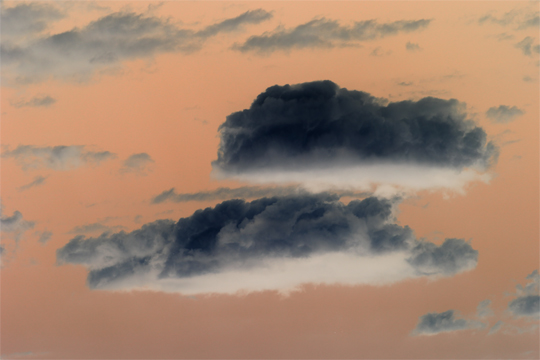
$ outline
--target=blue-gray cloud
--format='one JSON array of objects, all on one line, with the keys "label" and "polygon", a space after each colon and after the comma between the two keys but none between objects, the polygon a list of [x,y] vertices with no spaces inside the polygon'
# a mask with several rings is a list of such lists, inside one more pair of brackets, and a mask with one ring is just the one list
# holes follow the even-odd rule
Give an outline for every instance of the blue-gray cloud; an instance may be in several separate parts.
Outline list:
[{"label": "blue-gray cloud", "polygon": [[31,145],[20,145],[13,150],[5,149],[2,153],[2,158],[13,158],[24,170],[38,168],[47,168],[55,170],[67,170],[90,164],[96,165],[106,160],[113,159],[117,156],[109,151],[94,151],[86,150],[84,146],[79,145],[63,146],[53,146],[39,147]]},{"label": "blue-gray cloud", "polygon": [[146,153],[139,153],[130,155],[123,163],[123,165],[119,172],[126,173],[134,173],[140,175],[147,175],[151,170],[150,166],[155,162],[151,157],[151,156]]},{"label": "blue-gray cloud", "polygon": [[21,212],[16,210],[12,216],[7,216],[3,215],[3,209],[0,205],[0,231],[13,234],[15,241],[19,241],[25,232],[29,230],[34,228],[36,222],[25,220]]},{"label": "blue-gray cloud", "polygon": [[421,50],[420,46],[419,45],[415,43],[407,42],[406,45],[406,50],[413,52]]},{"label": "blue-gray cloud", "polygon": [[309,48],[327,48],[349,46],[358,46],[360,42],[378,39],[388,36],[400,33],[406,33],[426,28],[430,23],[431,19],[409,20],[403,20],[381,24],[374,20],[359,21],[350,26],[346,26],[340,25],[338,21],[324,18],[319,18],[297,26],[298,27],[288,29],[278,28],[273,31],[250,37],[243,43],[234,45],[233,49],[243,52],[252,51],[263,53],[267,53],[279,50],[286,50]]},{"label": "blue-gray cloud", "polygon": [[417,164],[458,169],[475,165],[486,167],[496,156],[497,150],[491,142],[487,143],[485,131],[468,120],[462,104],[457,101],[427,97],[417,101],[404,101],[389,103],[364,92],[344,89],[327,80],[300,84],[270,87],[256,98],[249,109],[230,114],[219,129],[221,138],[217,159],[212,166],[227,172],[240,173],[245,171],[293,169],[298,172],[303,169],[328,167],[348,161],[354,164],[393,163]]},{"label": "blue-gray cloud", "polygon": [[515,44],[515,47],[519,49],[523,52],[524,55],[528,56],[532,56],[534,51],[534,53],[540,53],[540,44],[533,45],[534,41],[533,37],[527,36],[521,41]]},{"label": "blue-gray cloud", "polygon": [[[190,53],[201,49],[206,40],[213,36],[241,29],[243,25],[256,24],[271,18],[271,14],[261,9],[246,12],[238,16],[210,25],[198,31],[182,28],[168,19],[126,11],[122,11],[109,14],[84,26],[60,33],[52,34],[40,34],[30,41],[22,42],[8,39],[2,42],[3,77],[11,82],[30,83],[45,80],[50,77],[83,81],[91,77],[96,71],[117,68],[123,61],[135,59],[151,59],[156,55],[162,53]],[[16,25],[8,23],[9,31]]]},{"label": "blue-gray cloud", "polygon": [[2,35],[2,40],[9,39],[20,39],[37,34],[48,28],[52,22],[62,19],[65,15],[61,10],[50,4],[35,2],[29,3],[20,3],[12,7],[6,8],[3,2],[1,6],[0,27]]},{"label": "blue-gray cloud", "polygon": [[517,107],[515,106],[510,107],[505,105],[501,105],[497,107],[493,107],[489,108],[486,112],[486,116],[494,122],[499,123],[507,123],[512,121],[516,118],[523,115],[525,112]]},{"label": "blue-gray cloud", "polygon": [[56,99],[55,99],[50,96],[46,95],[44,96],[38,96],[34,97],[29,100],[18,100],[10,102],[11,105],[16,108],[29,107],[47,107],[52,105],[56,103]]},{"label": "blue-gray cloud", "polygon": [[420,318],[416,328],[412,333],[416,335],[432,335],[445,332],[452,332],[467,329],[471,327],[471,323],[464,319],[459,319],[454,317],[454,310],[449,310],[441,313],[429,313],[422,316]]},{"label": "blue-gray cloud", "polygon": [[525,278],[529,280],[525,286],[518,284],[516,287],[518,297],[510,302],[508,305],[508,310],[516,316],[519,317],[531,317],[538,318],[540,315],[540,298],[539,294],[540,290],[540,275],[537,269],[535,270]]},{"label": "blue-gray cloud", "polygon": [[33,181],[18,188],[20,192],[21,191],[27,190],[33,187],[42,185],[45,183],[46,177],[40,176],[36,176]]},{"label": "blue-gray cloud", "polygon": [[[426,250],[431,257],[434,250],[423,245],[419,246],[410,227],[395,224],[393,213],[395,202],[372,197],[360,201],[354,200],[347,205],[339,202],[337,196],[327,194],[264,198],[248,202],[241,200],[229,200],[210,208],[196,211],[192,216],[183,218],[176,222],[169,220],[158,220],[130,233],[103,234],[95,238],[76,237],[57,251],[58,263],[82,264],[89,268],[88,285],[92,288],[116,288],[122,284],[143,281],[157,282],[179,279],[189,279],[195,276],[214,275],[232,269],[245,273],[265,266],[272,262],[289,261],[301,262],[324,255],[340,254],[346,256],[356,256],[359,265],[368,258],[396,254],[403,257],[402,264],[410,276],[422,276],[424,270],[417,271],[416,259]],[[447,252],[450,259],[439,264],[429,263],[430,274],[447,276],[476,267],[476,252],[465,240],[448,240],[460,244],[459,248],[467,248],[469,252],[455,252],[452,246],[441,245],[442,252]],[[465,261],[459,260],[458,256],[465,256]],[[421,268],[427,266],[420,261]]]}]

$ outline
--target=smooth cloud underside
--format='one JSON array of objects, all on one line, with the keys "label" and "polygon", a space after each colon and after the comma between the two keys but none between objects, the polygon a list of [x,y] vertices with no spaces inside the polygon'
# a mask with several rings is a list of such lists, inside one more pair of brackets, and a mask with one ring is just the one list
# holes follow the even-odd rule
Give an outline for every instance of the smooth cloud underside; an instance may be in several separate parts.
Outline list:
[{"label": "smooth cloud underside", "polygon": [[400,186],[410,189],[443,188],[462,189],[466,183],[477,180],[488,181],[490,176],[484,172],[497,158],[498,150],[492,142],[488,142],[485,131],[466,118],[465,105],[454,99],[449,100],[427,97],[417,101],[405,101],[390,103],[364,92],[344,89],[327,80],[300,84],[270,87],[256,98],[249,109],[231,114],[219,128],[221,139],[217,160],[213,162],[214,175],[218,177],[233,177],[254,182],[298,182],[318,189],[335,187],[368,188],[375,183]]},{"label": "smooth cloud underside", "polygon": [[393,214],[395,202],[374,197],[352,201],[347,206],[340,202],[337,196],[322,194],[267,198],[247,202],[240,200],[229,200],[210,208],[196,211],[191,217],[183,218],[176,223],[170,220],[161,220],[144,225],[141,229],[128,233],[104,234],[96,238],[76,237],[57,252],[58,263],[83,264],[89,268],[88,283],[91,288],[108,289],[152,289],[178,292],[186,294],[201,293],[271,290],[289,291],[304,283],[385,284],[425,275],[448,276],[476,267],[478,253],[466,241],[448,238],[441,246],[417,240],[409,227],[396,225]]},{"label": "smooth cloud underside", "polygon": [[104,161],[116,158],[116,155],[108,151],[90,151],[85,149],[83,145],[37,147],[32,145],[20,145],[13,150],[6,149],[2,154],[2,158],[13,158],[24,170],[31,169],[47,168],[55,170],[68,170],[87,165],[97,165]]},{"label": "smooth cloud underside", "polygon": [[44,15],[48,11],[55,14],[55,8],[48,5],[32,5],[20,4],[3,11],[7,15],[19,12],[29,13],[29,6],[34,13],[40,12],[27,20],[33,22],[35,30],[32,37],[23,39],[18,36],[8,36],[22,31],[16,21],[3,22],[2,31],[9,35],[3,37],[1,47],[4,78],[10,82],[21,83],[30,83],[43,81],[50,77],[83,81],[88,79],[97,71],[108,69],[116,69],[124,61],[138,59],[151,59],[156,55],[162,53],[189,53],[199,50],[208,39],[221,33],[226,33],[241,29],[244,25],[257,24],[273,17],[270,13],[260,9],[248,11],[238,16],[208,26],[198,31],[179,27],[167,19],[126,11],[109,14],[82,27],[51,35],[39,32],[47,27],[46,21],[54,21],[57,17]]},{"label": "smooth cloud underside", "polygon": [[234,44],[233,49],[243,52],[253,51],[261,53],[268,53],[279,50],[286,51],[294,49],[311,48],[326,48],[350,46],[358,46],[359,42],[379,39],[391,35],[416,31],[427,27],[431,21],[430,19],[410,20],[412,21],[404,20],[380,24],[375,20],[358,21],[351,26],[346,26],[340,25],[338,21],[324,18],[316,19],[291,29],[277,28],[276,30],[259,35],[249,37],[243,44]]}]

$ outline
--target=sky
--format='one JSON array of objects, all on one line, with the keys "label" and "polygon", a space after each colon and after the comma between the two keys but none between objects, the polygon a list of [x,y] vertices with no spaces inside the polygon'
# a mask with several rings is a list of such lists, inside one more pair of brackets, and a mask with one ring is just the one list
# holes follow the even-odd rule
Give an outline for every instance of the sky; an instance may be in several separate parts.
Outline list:
[{"label": "sky", "polygon": [[537,1],[259,2],[2,1],[1,6],[1,124],[0,359],[207,359],[211,358],[528,359],[540,358],[539,191],[540,8]]}]

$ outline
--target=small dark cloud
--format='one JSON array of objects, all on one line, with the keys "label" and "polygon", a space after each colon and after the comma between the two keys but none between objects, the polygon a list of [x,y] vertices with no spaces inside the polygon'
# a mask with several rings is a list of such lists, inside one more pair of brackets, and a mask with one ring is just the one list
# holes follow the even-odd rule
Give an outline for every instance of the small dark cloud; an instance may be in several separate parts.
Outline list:
[{"label": "small dark cloud", "polygon": [[342,164],[372,164],[376,162],[414,164],[437,167],[448,167],[458,169],[470,166],[485,167],[496,158],[497,150],[493,143],[488,143],[485,131],[468,120],[463,104],[454,99],[446,100],[430,97],[415,101],[390,102],[373,97],[368,93],[340,88],[330,80],[299,84],[270,87],[256,98],[249,109],[230,114],[219,128],[221,139],[217,160],[212,163],[215,169],[230,173],[266,170],[283,170],[300,171],[313,168],[338,167]]},{"label": "small dark cloud", "polygon": [[154,161],[149,154],[145,153],[136,153],[138,154],[133,154],[127,158],[124,162],[120,172],[125,173],[134,173],[140,175],[147,175],[151,170],[151,165]]},{"label": "small dark cloud", "polygon": [[[31,42],[20,42],[15,39],[11,41],[3,41],[1,48],[4,74],[9,81],[17,83],[29,83],[43,81],[50,77],[80,81],[86,81],[97,71],[116,70],[124,61],[138,59],[152,59],[155,55],[163,53],[189,53],[200,50],[208,39],[221,33],[225,33],[241,29],[242,25],[256,24],[271,18],[271,14],[261,9],[246,12],[238,16],[206,27],[198,31],[180,27],[169,19],[154,16],[150,14],[140,14],[128,11],[123,11],[112,13],[91,22],[85,26],[77,27],[65,32],[36,36]],[[17,26],[11,23],[7,25],[9,31]]]},{"label": "small dark cloud", "polygon": [[538,53],[540,53],[540,46],[539,44],[535,45],[533,45],[534,40],[532,37],[528,36],[521,41],[516,44],[515,45],[516,48],[520,49],[523,53],[524,55],[528,56],[532,56],[533,52]]},{"label": "small dark cloud", "polygon": [[20,192],[21,191],[27,190],[33,187],[43,185],[46,179],[46,177],[40,176],[36,176],[33,181],[29,183],[18,188]]},{"label": "small dark cloud", "polygon": [[516,118],[523,115],[525,112],[517,107],[515,106],[510,107],[505,105],[501,105],[497,107],[493,107],[489,108],[486,112],[486,116],[496,123],[508,123],[512,121]]},{"label": "small dark cloud", "polygon": [[307,48],[326,48],[350,46],[358,46],[360,42],[378,39],[388,36],[420,30],[426,28],[432,21],[428,19],[412,20],[403,20],[380,24],[375,20],[371,20],[355,22],[352,26],[342,26],[338,21],[324,18],[319,18],[290,29],[279,27],[271,32],[249,37],[243,44],[234,44],[233,49],[243,52],[253,51],[261,53],[268,53],[279,50],[284,51]]},{"label": "small dark cloud", "polygon": [[470,325],[468,321],[464,319],[458,319],[454,317],[454,310],[449,310],[441,313],[429,313],[420,317],[418,324],[413,334],[418,335],[433,335],[445,332],[452,332],[460,330],[464,330],[470,328]]},{"label": "small dark cloud", "polygon": [[102,161],[116,158],[116,155],[108,151],[90,151],[85,149],[85,146],[58,146],[38,147],[31,145],[20,145],[13,150],[6,149],[2,153],[1,157],[6,158],[12,158],[25,170],[33,168],[49,168],[55,170],[67,170],[90,164],[98,165]]},{"label": "small dark cloud", "polygon": [[[194,276],[217,275],[233,269],[243,275],[287,260],[299,265],[319,256],[353,256],[357,267],[372,257],[398,256],[404,271],[399,270],[399,276],[411,277],[423,275],[417,270],[418,244],[410,227],[397,225],[393,213],[397,202],[373,197],[352,201],[346,205],[338,201],[338,196],[325,194],[265,198],[247,202],[241,200],[231,200],[220,203],[214,207],[196,211],[192,216],[183,218],[176,222],[169,220],[158,220],[130,233],[103,234],[98,237],[86,239],[80,235],[56,252],[59,263],[83,264],[89,268],[88,283],[91,288],[116,288],[129,284],[169,282],[175,280],[189,281]],[[471,259],[467,253],[453,250],[443,243],[442,252],[453,258],[429,267],[432,275],[448,275],[471,268]],[[464,261],[457,259],[460,253],[467,257]],[[240,287],[247,284],[237,283],[233,287]],[[462,240],[461,248],[469,245]],[[449,239],[450,243],[457,243],[457,239]],[[430,251],[436,252],[434,244]],[[420,263],[424,269],[426,264]]]},{"label": "small dark cloud", "polygon": [[540,288],[540,275],[537,269],[526,277],[527,282],[525,286],[518,284],[516,287],[518,297],[510,302],[508,305],[508,310],[513,313],[517,317],[529,317],[538,318],[540,315],[540,298],[539,294]]},{"label": "small dark cloud", "polygon": [[29,230],[34,228],[36,222],[24,220],[22,213],[18,211],[14,211],[13,215],[8,217],[3,215],[3,209],[4,208],[0,207],[0,230],[5,233],[10,233],[14,235],[15,241],[19,241],[25,232]]},{"label": "small dark cloud", "polygon": [[490,329],[488,333],[488,335],[491,335],[497,333],[501,328],[504,324],[504,322],[502,321],[497,321]]},{"label": "small dark cloud", "polygon": [[39,236],[38,242],[43,243],[41,244],[46,244],[51,238],[53,234],[52,232],[48,231],[44,231],[40,233]]},{"label": "small dark cloud", "polygon": [[406,45],[406,50],[413,52],[418,51],[422,50],[421,49],[419,45],[415,43],[407,42]]},{"label": "small dark cloud", "polygon": [[55,103],[56,103],[56,99],[53,98],[47,95],[48,96],[41,96],[33,97],[32,99],[28,100],[19,100],[11,102],[10,103],[13,107],[17,108],[28,107],[47,107]]},{"label": "small dark cloud", "polygon": [[390,50],[386,51],[382,50],[382,48],[380,47],[375,47],[370,54],[370,56],[377,56],[377,57],[390,55],[392,53]]}]

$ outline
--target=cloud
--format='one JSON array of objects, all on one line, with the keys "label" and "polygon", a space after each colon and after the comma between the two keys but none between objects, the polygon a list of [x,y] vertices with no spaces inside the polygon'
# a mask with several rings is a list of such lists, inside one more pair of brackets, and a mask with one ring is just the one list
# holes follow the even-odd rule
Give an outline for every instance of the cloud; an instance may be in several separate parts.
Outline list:
[{"label": "cloud", "polygon": [[463,319],[458,319],[454,317],[454,310],[449,310],[441,313],[428,313],[420,317],[417,327],[413,332],[414,335],[433,335],[445,332],[451,332],[468,329],[476,325],[467,320]]},{"label": "cloud", "polygon": [[31,145],[20,145],[13,150],[6,149],[1,156],[4,158],[12,158],[25,170],[29,169],[46,168],[57,170],[67,170],[76,168],[83,165],[92,164],[98,165],[100,162],[115,158],[116,155],[108,151],[104,151],[98,152],[85,150],[85,146],[70,146],[38,147]]},{"label": "cloud", "polygon": [[524,287],[519,284],[516,287],[518,297],[510,302],[507,309],[517,317],[532,317],[536,319],[540,316],[540,298],[539,293],[540,289],[540,275],[537,269],[535,270],[525,278],[529,280]]},{"label": "cloud", "polygon": [[487,143],[485,131],[468,120],[465,105],[454,99],[446,100],[430,97],[415,101],[388,102],[364,92],[344,89],[327,80],[300,84],[270,87],[256,98],[249,109],[230,114],[219,128],[221,139],[217,160],[213,162],[214,175],[218,177],[231,177],[254,182],[298,182],[324,188],[328,186],[369,188],[374,183],[401,186],[414,189],[437,188],[460,188],[469,181],[490,179],[479,173],[496,160],[497,149],[492,142]]},{"label": "cloud", "polygon": [[16,108],[29,107],[47,107],[55,103],[56,103],[56,99],[53,98],[47,95],[45,96],[37,96],[27,101],[28,100],[20,100],[9,103],[14,107]]},{"label": "cloud", "polygon": [[126,228],[123,226],[108,226],[98,222],[94,223],[77,226],[70,230],[69,233],[74,234],[84,234],[100,232],[101,233],[106,233],[120,230]]},{"label": "cloud", "polygon": [[13,215],[8,217],[3,215],[3,209],[0,205],[0,230],[5,233],[13,233],[16,242],[18,242],[25,232],[35,227],[35,222],[31,221],[24,220],[22,213],[18,211],[14,211]]},{"label": "cloud", "polygon": [[486,112],[486,116],[494,122],[499,123],[507,123],[513,121],[515,118],[523,115],[524,111],[515,106],[510,107],[505,105],[501,105],[498,107],[493,107],[489,108]]},{"label": "cloud", "polygon": [[[425,274],[426,263],[417,261],[424,250],[429,258],[436,251],[417,240],[409,227],[396,225],[394,215],[396,202],[373,197],[352,201],[347,205],[339,202],[337,196],[320,194],[265,198],[247,202],[240,200],[229,200],[210,208],[196,211],[193,215],[175,222],[171,220],[158,220],[130,233],[103,234],[94,238],[76,237],[57,251],[57,263],[81,264],[89,269],[87,282],[91,288],[117,290],[124,289],[151,289],[189,294],[218,292],[229,293],[275,289],[282,291],[289,291],[304,283],[385,284]],[[463,240],[450,239],[440,246],[449,258],[439,264],[429,263],[430,276],[448,276],[476,267],[476,252]],[[464,261],[452,246],[444,245],[449,241],[469,249],[469,253],[463,253]]]},{"label": "cloud", "polygon": [[522,50],[523,54],[527,56],[532,56],[533,54],[532,55],[533,52],[538,53],[540,53],[540,45],[538,44],[533,46],[534,39],[532,37],[528,36],[521,41],[515,44],[515,47],[521,50]]},{"label": "cloud", "polygon": [[38,242],[43,243],[41,244],[46,244],[51,238],[53,234],[52,232],[48,231],[44,231],[40,233],[39,236]]},{"label": "cloud", "polygon": [[407,21],[403,20],[380,24],[375,20],[359,21],[350,26],[341,26],[338,21],[324,18],[319,18],[290,29],[279,27],[273,31],[249,37],[243,44],[234,44],[233,49],[243,52],[254,51],[261,53],[268,53],[279,50],[284,51],[307,48],[326,48],[350,46],[358,46],[360,42],[378,39],[388,36],[420,30],[426,28],[432,20],[424,19]]},{"label": "cloud", "polygon": [[17,39],[23,39],[28,36],[37,34],[48,28],[51,23],[61,19],[65,16],[62,11],[49,4],[35,2],[31,3],[20,3],[12,7],[6,8],[3,2],[1,7],[0,26],[3,41]]},{"label": "cloud", "polygon": [[491,335],[497,333],[501,328],[504,324],[504,322],[502,321],[497,321],[490,329],[488,333],[488,335]]},{"label": "cloud", "polygon": [[406,45],[406,50],[413,52],[418,51],[422,50],[421,49],[419,45],[415,43],[407,42]]},{"label": "cloud", "polygon": [[[264,197],[281,196],[308,194],[308,191],[298,186],[279,187],[267,188],[255,186],[245,186],[237,188],[220,187],[214,190],[206,191],[202,191],[194,193],[183,193],[179,194],[172,188],[163,192],[152,199],[151,204],[157,204],[169,201],[179,203],[179,202],[198,201],[207,201],[231,199],[244,199]],[[350,191],[340,191],[335,193],[341,197],[347,196],[354,197],[363,197],[368,194]]]},{"label": "cloud", "polygon": [[505,13],[502,16],[498,17],[491,14],[487,14],[478,19],[478,23],[482,25],[483,24],[488,22],[502,26],[506,27],[511,25],[517,30],[521,30],[526,29],[530,27],[538,27],[540,24],[540,17],[538,12],[531,12],[515,9]]},{"label": "cloud", "polygon": [[28,83],[43,81],[51,77],[55,78],[84,81],[92,77],[95,72],[107,69],[116,69],[125,61],[137,59],[152,59],[155,55],[163,53],[189,53],[199,50],[210,37],[237,30],[247,24],[256,24],[271,18],[271,14],[261,9],[246,12],[236,17],[213,24],[198,31],[182,28],[169,20],[148,14],[139,14],[127,11],[122,11],[109,14],[81,27],[55,34],[38,34],[30,41],[21,42],[15,40],[2,42],[3,75],[9,82]]},{"label": "cloud", "polygon": [[134,173],[140,175],[147,175],[151,170],[150,165],[154,163],[154,161],[151,156],[146,153],[136,153],[138,154],[133,154],[127,158],[124,162],[120,172],[125,173]]},{"label": "cloud", "polygon": [[43,185],[46,179],[46,177],[40,176],[36,176],[33,181],[27,184],[20,187],[19,186],[19,191],[23,191],[31,188],[36,186]]},{"label": "cloud", "polygon": [[477,316],[481,318],[489,317],[494,315],[494,313],[491,309],[490,307],[491,303],[491,300],[487,299],[485,300],[480,302],[478,306],[477,307]]}]

